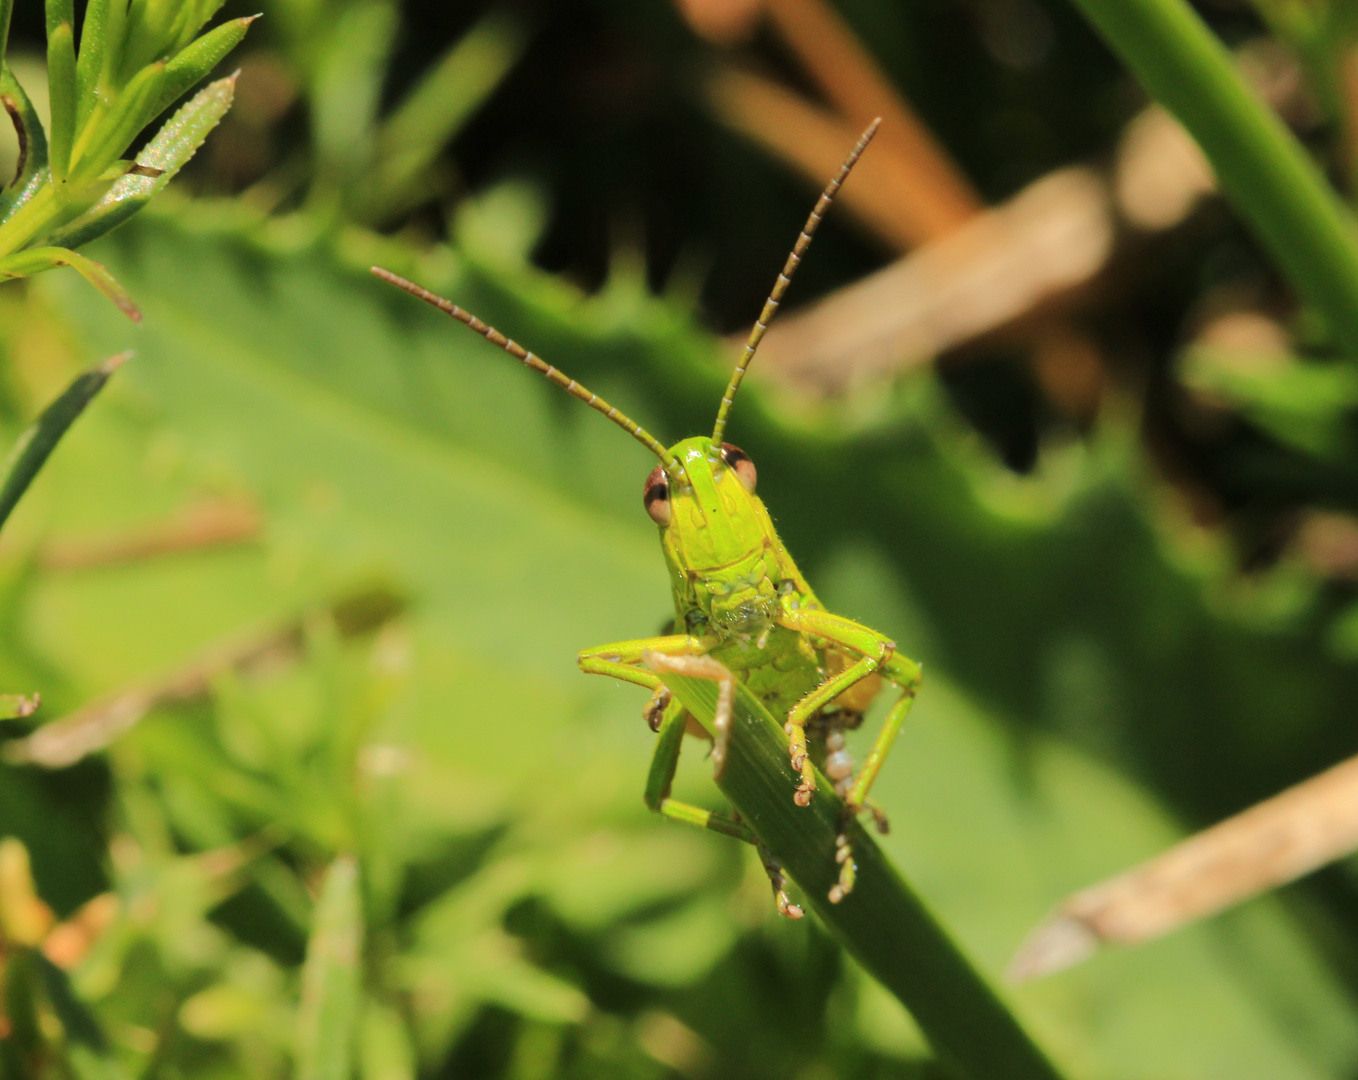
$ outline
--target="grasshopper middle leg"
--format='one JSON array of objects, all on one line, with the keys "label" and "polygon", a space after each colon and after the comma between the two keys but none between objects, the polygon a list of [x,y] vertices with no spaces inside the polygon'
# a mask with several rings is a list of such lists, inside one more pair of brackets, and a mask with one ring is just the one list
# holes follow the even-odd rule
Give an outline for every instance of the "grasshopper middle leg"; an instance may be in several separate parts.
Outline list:
[{"label": "grasshopper middle leg", "polygon": [[[787,724],[794,767],[801,766],[803,779],[795,798],[799,805],[806,805],[815,786],[814,773],[805,761],[805,724],[837,696],[873,673],[879,673],[901,688],[902,695],[892,708],[857,779],[844,792],[844,823],[837,838],[836,859],[840,865],[839,879],[829,892],[829,899],[836,904],[852,891],[857,875],[847,826],[865,808],[871,809],[881,826],[883,817],[866,799],[915,699],[921,677],[919,665],[896,653],[895,643],[878,632],[846,618],[815,609],[785,611],[779,621],[784,625],[858,654],[860,659],[830,678],[808,694],[789,712]],[[851,773],[840,773],[841,763],[826,761],[836,781],[849,780]],[[842,741],[832,752],[842,752]]]}]

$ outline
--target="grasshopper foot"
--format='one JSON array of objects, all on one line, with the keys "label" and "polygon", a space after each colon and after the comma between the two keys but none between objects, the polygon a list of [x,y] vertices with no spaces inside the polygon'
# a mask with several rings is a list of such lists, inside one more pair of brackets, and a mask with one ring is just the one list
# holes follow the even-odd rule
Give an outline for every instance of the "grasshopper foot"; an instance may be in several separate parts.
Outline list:
[{"label": "grasshopper foot", "polygon": [[800,782],[794,796],[794,802],[799,806],[805,807],[809,805],[816,786],[814,770],[811,764],[807,749],[805,728],[789,720],[785,725],[785,731],[789,737],[789,751],[792,768],[800,775]]},{"label": "grasshopper foot", "polygon": [[828,898],[832,903],[839,904],[853,889],[856,878],[856,865],[853,858],[852,848],[847,832],[847,819],[837,838],[835,858],[840,867],[838,882],[829,890]]},{"label": "grasshopper foot", "polygon": [[692,677],[711,680],[718,683],[718,696],[714,718],[714,742],[712,756],[715,777],[720,778],[724,772],[729,743],[735,692],[735,676],[725,665],[708,656],[669,656],[647,649],[642,655],[643,662],[653,671],[669,671]]},{"label": "grasshopper foot", "polygon": [[889,834],[889,821],[884,811],[872,801],[858,802],[854,798],[855,780],[853,759],[845,744],[843,733],[840,728],[831,728],[824,737],[827,754],[824,767],[826,773],[835,784],[836,793],[844,799],[846,819],[856,818],[859,813],[865,810],[871,814],[876,830],[882,835]]},{"label": "grasshopper foot", "polygon": [[762,843],[757,843],[756,846],[761,862],[773,888],[775,903],[779,914],[790,919],[801,919],[805,912],[800,906],[792,903],[786,891],[787,879],[779,863]]},{"label": "grasshopper foot", "polygon": [[662,684],[652,695],[643,710],[643,717],[653,732],[659,732],[664,712],[672,699],[672,692]]}]

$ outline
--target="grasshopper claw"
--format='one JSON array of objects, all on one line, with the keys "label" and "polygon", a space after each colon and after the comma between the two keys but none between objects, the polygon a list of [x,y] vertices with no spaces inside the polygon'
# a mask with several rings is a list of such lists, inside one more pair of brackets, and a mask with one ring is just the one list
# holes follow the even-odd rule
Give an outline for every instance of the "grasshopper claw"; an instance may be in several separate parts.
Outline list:
[{"label": "grasshopper claw", "polygon": [[710,680],[718,683],[718,696],[713,723],[714,741],[712,756],[715,777],[719,778],[724,774],[734,706],[735,676],[725,665],[709,656],[669,656],[647,649],[642,654],[642,661],[654,671],[669,671],[688,676]]},{"label": "grasshopper claw", "polygon": [[659,733],[664,712],[672,699],[672,692],[662,684],[654,693],[643,710],[643,717],[652,731]]},{"label": "grasshopper claw", "polygon": [[787,879],[780,864],[762,843],[757,843],[756,846],[760,859],[774,892],[775,903],[779,914],[790,919],[801,919],[805,912],[800,906],[792,903],[786,891]]},{"label": "grasshopper claw", "polygon": [[838,882],[828,891],[828,898],[831,903],[838,904],[853,890],[856,878],[856,865],[853,859],[852,848],[846,831],[842,830],[837,837],[835,859],[840,866]]}]

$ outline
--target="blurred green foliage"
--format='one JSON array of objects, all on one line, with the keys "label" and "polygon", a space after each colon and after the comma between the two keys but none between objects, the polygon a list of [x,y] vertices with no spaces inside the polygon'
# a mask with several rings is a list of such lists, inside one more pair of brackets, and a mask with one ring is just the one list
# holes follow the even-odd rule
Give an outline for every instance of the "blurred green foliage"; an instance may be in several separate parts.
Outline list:
[{"label": "blurred green foliage", "polygon": [[[0,845],[0,895],[25,901],[2,912],[10,1033],[42,1053],[0,1058],[13,1077],[921,1077],[941,1074],[903,1010],[812,922],[777,922],[759,864],[738,845],[654,821],[640,803],[650,742],[637,693],[577,674],[578,648],[656,630],[670,608],[653,530],[638,506],[646,454],[555,390],[365,274],[379,260],[466,304],[670,440],[709,424],[726,377],[723,345],[705,326],[749,317],[805,208],[796,184],[709,124],[682,88],[701,59],[668,5],[598,2],[452,17],[379,0],[277,0],[241,64],[272,90],[230,116],[187,174],[211,199],[163,198],[90,251],[116,274],[146,316],[139,331],[59,274],[0,291],[4,426],[11,435],[88,361],[134,345],[138,356],[69,437],[8,525],[0,568],[0,685],[41,688],[48,720],[180,671],[217,645],[297,628],[297,647],[249,670],[202,663],[200,689],[162,698],[139,723],[69,769],[0,765],[0,833],[26,845]],[[732,421],[785,539],[827,603],[890,634],[929,671],[921,700],[876,791],[896,828],[883,844],[984,972],[996,978],[1027,929],[1063,894],[1155,852],[1183,830],[1244,806],[1352,750],[1353,590],[1292,555],[1245,576],[1238,555],[1303,507],[1353,508],[1349,359],[1280,355],[1247,370],[1178,341],[1196,308],[1227,288],[1281,291],[1236,226],[1211,210],[1153,251],[1099,327],[1139,367],[1139,403],[1113,399],[1084,433],[1014,395],[1005,427],[976,434],[958,412],[1024,371],[1005,357],[986,359],[973,381],[909,375],[888,400],[791,417],[751,387]],[[1004,995],[1072,1077],[1350,1077],[1358,1066],[1356,885],[1343,867],[1169,939]],[[844,10],[990,195],[1108,142],[1136,96],[1064,8],[1034,5],[1056,42],[1048,66],[1016,72],[989,56],[963,5],[856,1]],[[129,534],[220,499],[257,505],[265,525],[252,540],[80,566],[55,558],[58,544]],[[880,256],[832,221],[807,265],[807,293],[851,277]],[[1223,507],[1221,528],[1190,526],[1151,461],[1144,432]],[[690,287],[672,222],[690,208],[715,252],[705,291]],[[611,189],[656,229],[642,253],[611,238],[598,208]],[[341,599],[374,592],[393,601],[362,633],[341,624]],[[1213,434],[1179,421],[1189,395],[1213,394],[1230,419]],[[996,460],[1007,430],[1040,444],[1033,472],[1020,477]],[[648,89],[628,96],[588,83],[623,53]],[[679,777],[682,798],[716,804],[706,764],[690,748]],[[1228,37],[1258,30],[1250,11],[1231,7],[1218,20]],[[5,722],[11,748],[33,722]]]}]

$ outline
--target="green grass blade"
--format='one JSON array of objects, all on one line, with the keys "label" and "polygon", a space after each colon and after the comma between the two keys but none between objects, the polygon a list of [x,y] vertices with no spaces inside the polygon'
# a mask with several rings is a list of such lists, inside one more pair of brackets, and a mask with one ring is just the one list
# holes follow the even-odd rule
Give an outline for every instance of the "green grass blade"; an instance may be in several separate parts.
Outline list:
[{"label": "green grass blade", "polygon": [[[118,78],[118,69],[124,52],[128,7],[122,0],[112,0],[105,19],[102,48],[102,64],[96,75],[96,89],[106,97],[111,97],[122,84]],[[96,103],[96,114],[100,103]]]},{"label": "green grass blade", "polygon": [[251,23],[259,16],[246,16],[226,22],[199,38],[167,62],[164,82],[152,116],[158,115],[209,73],[217,64],[243,40]]},{"label": "green grass blade", "polygon": [[[839,904],[829,903],[828,892],[839,878],[835,855],[841,805],[824,776],[809,808],[797,807],[792,799],[797,781],[790,767],[786,735],[765,709],[744,687],[739,685],[727,766],[718,786],[804,892],[806,901],[862,964],[907,1007],[941,1059],[972,1080],[1052,1080],[1059,1075],[864,830],[855,824],[851,832],[858,870],[855,890]],[[665,673],[661,677],[689,711],[710,727],[716,704],[716,683]]]},{"label": "green grass blade", "polygon": [[311,80],[310,97],[313,136],[318,163],[319,181],[333,189],[345,185],[370,165],[375,124],[386,67],[397,27],[394,9],[380,0],[366,0],[346,6],[335,18],[317,47],[316,68]]},{"label": "green grass blade", "polygon": [[77,65],[77,100],[76,123],[77,129],[82,128],[91,115],[96,101],[95,90],[103,68],[106,45],[110,6],[113,0],[89,0],[82,27]]},{"label": "green grass blade", "polygon": [[20,438],[10,456],[3,482],[0,486],[0,523],[1,527],[61,439],[76,419],[104,386],[115,370],[130,357],[131,353],[123,353],[108,359],[77,377],[71,384],[37,419]]},{"label": "green grass blade", "polygon": [[1257,99],[1236,69],[1228,52],[1184,0],[1073,0],[1154,97],[1166,106],[1195,138],[1211,161],[1225,193],[1284,271],[1302,297],[1323,317],[1338,346],[1358,358],[1358,250],[1353,221],[1311,160],[1275,114]]},{"label": "green grass blade", "polygon": [[237,76],[233,75],[207,85],[166,122],[157,134],[137,155],[137,164],[159,175],[132,173],[121,177],[95,205],[48,238],[52,244],[70,248],[79,247],[118,226],[146,205],[154,195],[164,188],[191,158],[232,105]]},{"label": "green grass blade", "polygon": [[132,321],[140,323],[142,316],[131,296],[102,264],[67,248],[45,247],[27,249],[0,260],[0,280],[23,278],[48,270],[67,266],[73,268],[117,306]]},{"label": "green grass blade", "polygon": [[161,93],[166,77],[166,66],[157,62],[147,66],[137,73],[123,90],[114,106],[84,144],[76,147],[71,173],[72,184],[91,184],[114,163],[137,135],[156,115],[154,110],[161,97]]},{"label": "green grass blade", "polygon": [[411,192],[451,138],[500,83],[522,55],[528,36],[520,23],[497,12],[487,16],[449,49],[409,94],[383,126],[379,136],[379,165],[371,174],[370,212],[380,218],[383,213],[402,209],[415,192]]},{"label": "green grass blade", "polygon": [[303,973],[302,1001],[299,1020],[297,1080],[349,1080],[360,1001],[363,919],[358,868],[352,856],[340,856],[329,867],[316,905]]},{"label": "green grass blade", "polygon": [[4,65],[7,52],[8,35],[13,5],[13,0],[0,0],[0,66]]},{"label": "green grass blade", "polygon": [[46,32],[49,37],[62,23],[74,25],[74,13],[72,0],[46,0],[45,6],[46,22]]},{"label": "green grass blade", "polygon": [[172,52],[182,49],[192,40],[194,36],[217,12],[223,6],[224,0],[199,0],[199,3],[186,3],[180,16],[175,25],[175,36],[171,46]]},{"label": "green grass blade", "polygon": [[66,972],[54,964],[42,952],[34,950],[36,969],[42,980],[46,995],[62,1025],[63,1032],[70,1042],[86,1047],[102,1057],[108,1052],[108,1044],[98,1020],[77,994]]}]

